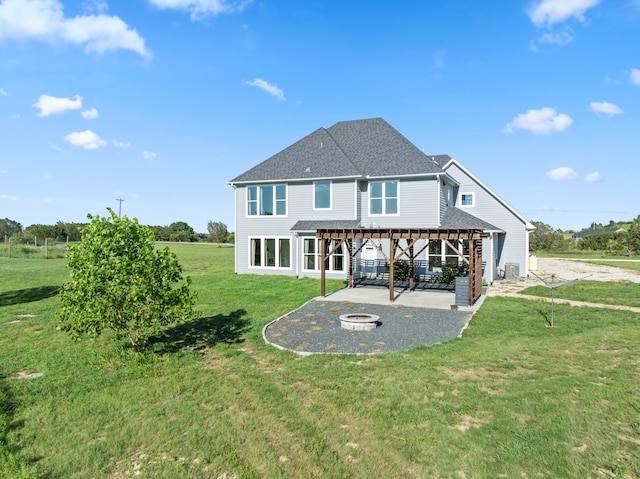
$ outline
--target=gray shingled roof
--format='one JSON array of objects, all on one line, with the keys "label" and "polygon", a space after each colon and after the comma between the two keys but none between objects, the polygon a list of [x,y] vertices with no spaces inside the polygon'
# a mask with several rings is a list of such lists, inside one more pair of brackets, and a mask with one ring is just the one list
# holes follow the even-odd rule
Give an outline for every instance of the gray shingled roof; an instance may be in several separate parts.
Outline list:
[{"label": "gray shingled roof", "polygon": [[321,128],[230,181],[232,183],[301,179],[351,177],[367,177],[435,174],[444,172],[436,163],[381,118],[339,122],[327,129]]},{"label": "gray shingled roof", "polygon": [[301,220],[296,223],[291,229],[291,231],[314,231],[317,229],[347,229],[359,227],[359,220],[309,220],[311,221]]},{"label": "gray shingled roof", "polygon": [[441,223],[441,228],[480,228],[484,230],[488,230],[501,231],[501,228],[496,227],[485,221],[478,218],[455,207],[446,207]]},{"label": "gray shingled roof", "polygon": [[439,167],[444,168],[444,167],[452,158],[448,155],[434,155],[436,156],[431,156],[432,159]]}]

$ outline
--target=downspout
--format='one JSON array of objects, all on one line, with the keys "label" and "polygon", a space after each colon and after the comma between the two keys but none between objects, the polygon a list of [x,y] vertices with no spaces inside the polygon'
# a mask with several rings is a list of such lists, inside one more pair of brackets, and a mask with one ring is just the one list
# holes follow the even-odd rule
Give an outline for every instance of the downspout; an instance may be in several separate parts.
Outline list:
[{"label": "downspout", "polygon": [[[234,238],[237,238],[237,207],[238,209],[237,195],[238,193],[236,185],[232,185],[234,192],[234,231],[235,233]],[[238,272],[237,263],[238,247],[234,244],[234,272],[237,274]],[[238,243],[235,239],[233,243]]]},{"label": "downspout", "polygon": [[490,284],[493,283],[495,276],[495,268],[496,268],[494,256],[495,250],[494,252],[495,245],[494,247],[495,233],[490,231],[490,261],[486,264],[490,265],[489,272],[489,276],[488,281]]},{"label": "downspout", "polygon": [[436,175],[438,187],[437,192],[437,223],[438,227],[441,227],[441,221],[442,217],[441,210],[441,191],[442,187],[441,182],[441,176],[442,175],[438,174]]},{"label": "downspout", "polygon": [[358,179],[354,179],[354,219],[358,219],[359,218],[358,211],[358,183]]},{"label": "downspout", "polygon": [[299,249],[299,245],[298,243],[300,239],[298,233],[294,231],[294,240],[295,238],[294,245],[295,254],[294,252],[295,264],[297,265],[295,266],[296,278],[300,279],[299,272],[299,259],[298,255]]}]

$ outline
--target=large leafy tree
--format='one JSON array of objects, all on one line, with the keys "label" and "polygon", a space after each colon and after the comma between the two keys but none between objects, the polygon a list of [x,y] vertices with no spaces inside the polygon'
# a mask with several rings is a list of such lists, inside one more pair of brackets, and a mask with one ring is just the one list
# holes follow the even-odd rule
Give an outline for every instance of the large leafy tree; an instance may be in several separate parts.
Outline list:
[{"label": "large leafy tree", "polygon": [[3,241],[5,237],[10,237],[15,234],[22,233],[22,225],[15,221],[8,218],[3,218],[5,219],[0,219],[0,235]]},{"label": "large leafy tree", "polygon": [[211,241],[217,243],[222,243],[226,242],[228,235],[228,230],[226,224],[221,222],[217,222],[209,221],[207,227],[210,237]]},{"label": "large leafy tree", "polygon": [[68,256],[69,281],[63,285],[60,295],[62,305],[59,314],[62,329],[69,332],[76,339],[84,335],[95,337],[101,334],[103,330],[112,330],[116,339],[127,338],[136,351],[144,349],[149,338],[171,323],[188,321],[196,318],[193,309],[195,296],[190,289],[190,278],[183,279],[182,270],[175,255],[168,248],[156,249],[152,229],[139,224],[137,219],[130,220],[125,216],[120,218],[109,208],[110,218],[88,215],[91,223],[81,228],[81,242],[71,246]]},{"label": "large leafy tree", "polygon": [[170,235],[169,240],[176,242],[189,242],[196,241],[195,232],[193,228],[187,223],[182,221],[178,221],[171,224],[168,228]]},{"label": "large leafy tree", "polygon": [[640,215],[638,215],[632,223],[629,228],[628,235],[628,245],[630,250],[635,252],[636,254],[640,254]]}]

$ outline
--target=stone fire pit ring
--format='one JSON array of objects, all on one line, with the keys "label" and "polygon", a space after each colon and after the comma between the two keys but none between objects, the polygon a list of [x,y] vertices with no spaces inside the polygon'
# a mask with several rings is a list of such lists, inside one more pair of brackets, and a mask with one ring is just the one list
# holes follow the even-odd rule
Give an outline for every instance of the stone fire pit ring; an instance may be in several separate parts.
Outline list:
[{"label": "stone fire pit ring", "polygon": [[352,313],[348,314],[340,315],[341,328],[352,331],[371,331],[376,329],[380,325],[379,316],[373,314],[357,313]]}]

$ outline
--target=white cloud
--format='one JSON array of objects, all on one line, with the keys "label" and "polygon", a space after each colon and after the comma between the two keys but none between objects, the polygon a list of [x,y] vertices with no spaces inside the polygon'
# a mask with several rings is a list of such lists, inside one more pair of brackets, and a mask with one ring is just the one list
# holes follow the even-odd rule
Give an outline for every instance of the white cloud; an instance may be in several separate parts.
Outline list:
[{"label": "white cloud", "polygon": [[115,147],[120,148],[128,148],[132,145],[128,142],[124,142],[116,140],[113,140],[112,142]]},{"label": "white cloud", "polygon": [[85,0],[82,5],[83,9],[88,12],[102,13],[108,10],[108,4],[103,0]]},{"label": "white cloud", "polygon": [[9,172],[5,169],[1,170],[0,169],[0,174],[6,174]]},{"label": "white cloud", "polygon": [[549,33],[542,35],[538,41],[538,43],[543,44],[553,44],[561,46],[565,46],[569,44],[573,39],[573,29],[569,28],[565,28],[565,30],[559,33]]},{"label": "white cloud", "polygon": [[572,17],[581,22],[585,22],[585,12],[599,4],[601,0],[541,0],[532,6],[527,12],[528,15],[536,27],[541,27],[548,26],[565,21]]},{"label": "white cloud", "polygon": [[[102,14],[90,14],[78,15],[72,18],[65,18],[63,11],[63,5],[57,0],[4,0],[0,5],[0,38],[24,40],[33,39],[51,43],[64,42],[84,46],[86,52],[102,53],[122,49],[134,51],[142,56],[148,56],[149,53],[145,46],[145,41],[137,32],[116,16],[110,16]],[[103,2],[98,1],[95,5],[99,12]]]},{"label": "white cloud", "polygon": [[5,89],[0,87],[0,96],[7,96],[8,94]]},{"label": "white cloud", "polygon": [[65,136],[65,140],[74,146],[82,147],[83,149],[88,150],[97,149],[107,144],[107,142],[102,139],[96,134],[90,130],[86,130],[81,132],[73,132]]},{"label": "white cloud", "polygon": [[263,90],[280,101],[285,101],[286,99],[282,90],[276,86],[260,78],[256,78],[250,82],[246,82],[247,85],[257,87]]},{"label": "white cloud", "polygon": [[143,151],[142,155],[145,160],[152,160],[156,158],[157,157],[157,153],[149,151]]},{"label": "white cloud", "polygon": [[1,194],[3,195],[0,195],[0,200],[6,200],[17,201],[18,199],[18,197],[16,196],[10,196],[5,194]]},{"label": "white cloud", "polygon": [[622,109],[618,106],[614,104],[606,102],[590,102],[590,109],[595,112],[607,114],[611,116],[617,115],[623,113]]},{"label": "white cloud", "polygon": [[553,180],[569,180],[577,178],[577,173],[572,169],[568,167],[560,167],[555,169],[548,172],[546,176]]},{"label": "white cloud", "polygon": [[638,69],[634,68],[633,70],[632,68],[630,75],[630,79],[631,83],[637,86],[640,86],[640,69]]},{"label": "white cloud", "polygon": [[93,109],[87,110],[81,112],[81,116],[85,119],[94,119],[98,117],[98,112],[94,107]]},{"label": "white cloud", "polygon": [[60,98],[42,94],[39,98],[37,102],[33,104],[34,108],[40,109],[38,116],[43,117],[64,112],[70,110],[80,109],[82,106],[82,97],[76,95],[74,100],[67,98]]},{"label": "white cloud", "polygon": [[190,16],[191,20],[198,20],[210,16],[215,16],[222,13],[230,13],[242,11],[248,5],[253,2],[250,0],[149,0],[150,3],[160,9],[176,9],[190,12]]},{"label": "white cloud", "polygon": [[503,132],[512,133],[516,129],[521,129],[530,131],[535,134],[548,134],[552,132],[560,132],[565,130],[574,122],[567,114],[558,114],[554,108],[545,107],[537,110],[528,110],[527,113],[520,114],[504,127]]},{"label": "white cloud", "polygon": [[586,182],[591,183],[597,182],[601,181],[601,175],[597,170],[586,175],[585,180]]}]

